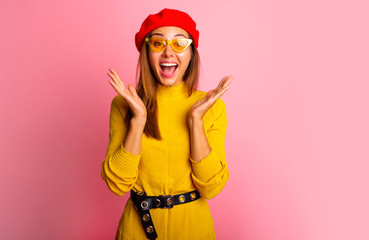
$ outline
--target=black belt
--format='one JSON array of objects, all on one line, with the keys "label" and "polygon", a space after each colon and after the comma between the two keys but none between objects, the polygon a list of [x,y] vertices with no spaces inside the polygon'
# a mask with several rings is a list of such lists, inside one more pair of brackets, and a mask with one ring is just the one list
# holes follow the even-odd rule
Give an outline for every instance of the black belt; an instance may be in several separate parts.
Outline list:
[{"label": "black belt", "polygon": [[154,208],[173,208],[174,205],[182,204],[194,201],[200,198],[201,194],[197,190],[181,194],[175,195],[148,196],[143,192],[135,192],[131,189],[130,195],[136,209],[138,210],[145,233],[148,239],[157,239],[157,234],[154,227],[149,209]]}]

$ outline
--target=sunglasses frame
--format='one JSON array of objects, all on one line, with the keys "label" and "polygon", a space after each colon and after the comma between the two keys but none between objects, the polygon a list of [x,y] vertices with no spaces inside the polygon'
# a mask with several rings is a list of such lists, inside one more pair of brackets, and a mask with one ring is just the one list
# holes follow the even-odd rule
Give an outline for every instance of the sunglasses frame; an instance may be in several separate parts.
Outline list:
[{"label": "sunglasses frame", "polygon": [[[182,38],[178,39],[168,40],[162,38],[156,37],[146,37],[145,40],[148,45],[149,45],[150,49],[156,52],[163,52],[168,45],[170,45],[173,51],[177,53],[183,52],[184,51],[191,45],[193,41],[192,39]],[[175,48],[173,46],[173,41],[175,41],[176,40],[184,40],[187,42],[187,46],[182,50],[180,51],[175,50]],[[158,39],[162,40],[163,43],[165,43],[165,45],[162,50],[158,50],[153,46],[150,44],[150,40],[153,39]]]}]

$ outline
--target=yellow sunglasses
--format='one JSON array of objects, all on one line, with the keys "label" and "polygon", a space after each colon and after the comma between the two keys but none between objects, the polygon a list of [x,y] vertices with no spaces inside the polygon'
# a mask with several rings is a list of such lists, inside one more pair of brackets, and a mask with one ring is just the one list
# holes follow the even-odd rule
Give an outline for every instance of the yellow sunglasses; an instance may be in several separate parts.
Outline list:
[{"label": "yellow sunglasses", "polygon": [[156,52],[163,52],[167,45],[170,45],[174,52],[180,53],[187,49],[189,47],[193,40],[191,39],[186,39],[182,38],[170,40],[163,39],[161,38],[154,37],[152,38],[145,38],[145,40],[151,49]]}]

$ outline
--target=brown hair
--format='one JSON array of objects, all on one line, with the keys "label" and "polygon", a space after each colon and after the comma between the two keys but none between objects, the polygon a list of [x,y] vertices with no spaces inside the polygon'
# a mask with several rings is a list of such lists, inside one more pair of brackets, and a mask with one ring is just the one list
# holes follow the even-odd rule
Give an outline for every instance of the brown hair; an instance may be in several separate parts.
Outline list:
[{"label": "brown hair", "polygon": [[[143,43],[141,49],[140,54],[137,66],[137,71],[136,73],[138,81],[137,89],[137,93],[143,102],[146,108],[147,112],[147,118],[145,127],[144,132],[148,137],[152,137],[159,140],[161,139],[161,136],[158,124],[157,117],[156,84],[157,80],[150,66],[148,54],[148,49],[147,44]],[[192,43],[192,46],[191,44],[192,54],[190,62],[183,76],[183,79],[188,88],[188,95],[191,96],[194,89],[197,89],[199,74],[199,70],[200,58],[197,50]],[[126,122],[127,126],[130,126],[130,121],[133,117],[132,113],[129,109],[126,116]]]}]

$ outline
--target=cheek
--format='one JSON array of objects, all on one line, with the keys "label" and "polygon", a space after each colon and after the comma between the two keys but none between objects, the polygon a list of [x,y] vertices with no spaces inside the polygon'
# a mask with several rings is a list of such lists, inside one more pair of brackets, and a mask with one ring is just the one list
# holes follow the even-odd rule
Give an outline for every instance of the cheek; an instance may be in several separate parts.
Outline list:
[{"label": "cheek", "polygon": [[159,56],[156,56],[158,55],[152,52],[150,50],[148,54],[150,67],[154,70],[158,65],[158,62]]},{"label": "cheek", "polygon": [[192,53],[190,52],[186,53],[182,58],[182,61],[183,65],[187,66],[185,67],[187,68],[191,59],[192,55],[191,57]]}]

